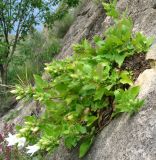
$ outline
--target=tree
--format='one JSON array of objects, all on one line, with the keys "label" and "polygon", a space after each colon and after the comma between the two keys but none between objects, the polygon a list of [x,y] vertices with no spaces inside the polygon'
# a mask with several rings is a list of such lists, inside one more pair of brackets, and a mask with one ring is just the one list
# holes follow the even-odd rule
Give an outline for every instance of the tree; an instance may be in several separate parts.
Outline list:
[{"label": "tree", "polygon": [[[50,1],[44,0],[0,0],[0,74],[2,82],[2,84],[7,84],[7,76],[9,65],[13,58],[17,46],[24,37],[32,30],[34,26],[40,23],[46,23],[49,27],[56,20],[60,19],[68,12],[69,7],[74,7],[79,4],[79,0],[48,0]],[[57,9],[53,9],[56,8],[57,6]]]}]

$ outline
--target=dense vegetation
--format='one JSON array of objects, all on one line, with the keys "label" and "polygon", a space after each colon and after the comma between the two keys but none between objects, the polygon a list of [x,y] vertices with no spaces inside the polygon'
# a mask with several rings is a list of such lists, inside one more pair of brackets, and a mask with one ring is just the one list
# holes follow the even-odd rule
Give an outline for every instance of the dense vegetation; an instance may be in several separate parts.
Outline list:
[{"label": "dense vegetation", "polygon": [[[79,0],[54,0],[50,1],[40,0],[9,0],[11,1],[5,0],[1,0],[0,3],[0,57],[0,72],[1,80],[2,84],[7,84],[8,80],[8,70],[10,66],[9,66],[14,56],[17,46],[25,36],[33,30],[34,26],[39,24],[42,23],[46,25],[46,26],[50,26],[55,23],[53,22],[60,19],[61,19],[65,16],[68,11],[70,7],[74,7],[79,4]],[[57,9],[53,9],[57,7]]]},{"label": "dense vegetation", "polygon": [[131,114],[139,110],[143,103],[143,100],[136,99],[139,91],[139,86],[134,86],[132,79],[132,73],[121,69],[125,59],[126,58],[139,53],[145,53],[148,49],[152,42],[152,40],[147,38],[140,33],[132,34],[133,25],[132,20],[124,14],[121,15],[116,9],[116,1],[112,1],[114,2],[110,4],[104,3],[103,4],[108,16],[112,17],[114,21],[114,25],[107,29],[104,34],[105,38],[104,40],[97,36],[94,37],[94,43],[93,47],[86,39],[80,44],[74,45],[74,49],[75,53],[73,57],[70,57],[63,60],[54,60],[45,67],[45,71],[49,78],[48,80],[43,80],[41,76],[35,75],[35,85],[17,85],[16,88],[11,92],[17,95],[17,99],[32,99],[41,103],[45,108],[45,112],[40,115],[39,117],[33,116],[26,117],[24,126],[17,126],[18,134],[10,137],[15,137],[16,141],[13,143],[20,145],[22,139],[26,140],[25,145],[29,145],[27,148],[29,153],[42,156],[55,150],[59,145],[63,141],[67,148],[71,149],[79,144],[80,148],[79,157],[83,157],[87,152],[91,145],[97,132],[101,129],[106,122],[103,122],[104,118],[103,116],[105,112],[108,112],[108,121],[109,121],[116,116],[124,112]]}]

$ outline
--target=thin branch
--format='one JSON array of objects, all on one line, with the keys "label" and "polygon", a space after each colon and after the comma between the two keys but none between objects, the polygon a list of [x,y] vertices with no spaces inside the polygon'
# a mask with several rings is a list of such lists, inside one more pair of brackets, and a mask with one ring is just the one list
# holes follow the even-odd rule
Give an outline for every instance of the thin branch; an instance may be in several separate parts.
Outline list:
[{"label": "thin branch", "polygon": [[4,12],[3,14],[4,10],[2,10],[1,13],[1,19],[2,17],[1,23],[3,27],[3,31],[5,38],[5,39],[7,43],[8,44],[9,44],[8,33],[7,26],[6,25],[6,21],[4,16]]},{"label": "thin branch", "polygon": [[14,26],[16,21],[18,20],[20,14],[21,8],[23,1],[24,0],[21,0],[19,3],[19,8],[17,8],[18,12],[16,17],[12,23],[12,26]]}]

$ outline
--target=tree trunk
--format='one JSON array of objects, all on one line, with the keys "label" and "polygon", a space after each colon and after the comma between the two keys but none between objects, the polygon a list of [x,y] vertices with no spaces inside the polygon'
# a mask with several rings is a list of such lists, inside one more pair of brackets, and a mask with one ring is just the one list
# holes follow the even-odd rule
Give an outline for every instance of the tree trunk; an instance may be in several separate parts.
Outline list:
[{"label": "tree trunk", "polygon": [[7,77],[8,67],[6,65],[2,65],[1,63],[0,68],[1,78],[2,84],[7,85]]}]

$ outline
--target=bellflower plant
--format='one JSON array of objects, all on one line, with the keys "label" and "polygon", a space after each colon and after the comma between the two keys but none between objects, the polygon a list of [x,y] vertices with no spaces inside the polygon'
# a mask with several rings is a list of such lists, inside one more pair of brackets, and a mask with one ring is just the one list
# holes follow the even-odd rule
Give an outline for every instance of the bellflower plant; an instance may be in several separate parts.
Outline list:
[{"label": "bellflower plant", "polygon": [[[32,155],[40,153],[54,152],[63,140],[65,146],[69,149],[76,147],[79,143],[79,157],[81,158],[86,154],[93,142],[96,134],[115,117],[123,113],[127,113],[131,114],[138,111],[143,104],[143,100],[136,99],[139,92],[139,86],[135,86],[133,81],[131,72],[122,68],[125,59],[136,54],[140,53],[144,54],[153,42],[140,33],[133,34],[133,24],[131,19],[124,14],[120,14],[116,9],[117,0],[115,0],[111,3],[103,3],[107,15],[112,17],[114,21],[114,25],[109,28],[105,31],[105,38],[104,40],[98,36],[94,37],[94,45],[85,40],[81,43],[74,46],[74,56],[61,60],[55,60],[46,66],[45,70],[49,77],[47,81],[40,76],[34,75],[35,85],[26,87],[18,85],[12,92],[17,94],[17,99],[21,99],[23,98],[37,101],[45,107],[45,112],[39,116],[27,116],[24,123],[18,130],[19,137],[25,137],[29,146],[25,147],[29,150],[26,152]],[[10,144],[20,144],[19,139],[12,140],[13,135],[10,135]]]}]

